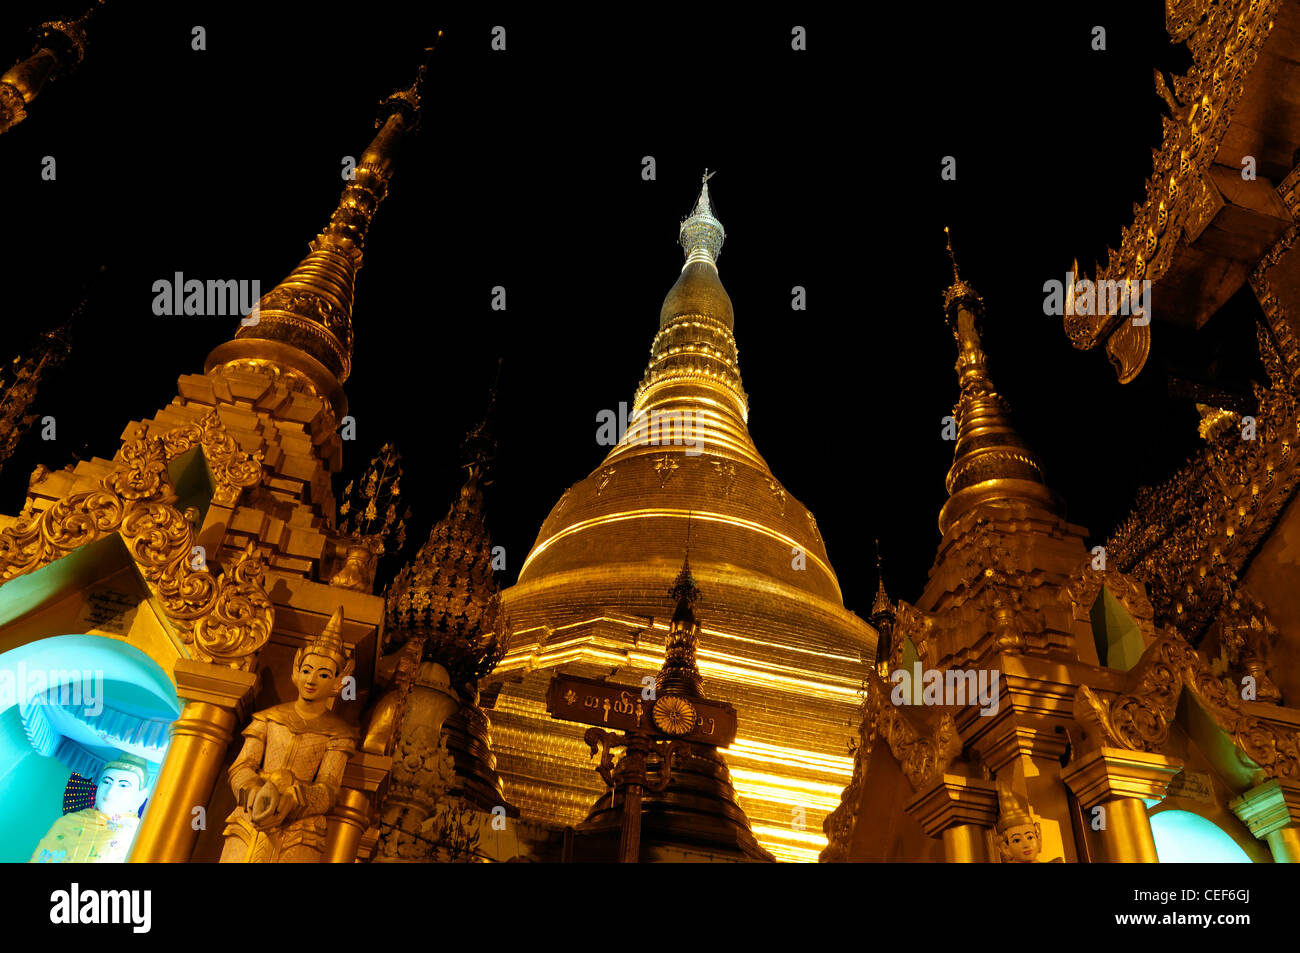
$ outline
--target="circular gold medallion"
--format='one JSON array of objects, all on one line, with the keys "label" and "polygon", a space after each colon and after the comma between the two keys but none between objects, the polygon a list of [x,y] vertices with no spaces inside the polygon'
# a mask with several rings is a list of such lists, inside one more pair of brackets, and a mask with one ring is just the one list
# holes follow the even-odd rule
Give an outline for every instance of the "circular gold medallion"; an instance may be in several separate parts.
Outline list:
[{"label": "circular gold medallion", "polygon": [[654,722],[664,732],[671,735],[679,735],[686,734],[695,727],[697,717],[695,709],[686,699],[674,696],[665,696],[656,702],[653,711]]}]

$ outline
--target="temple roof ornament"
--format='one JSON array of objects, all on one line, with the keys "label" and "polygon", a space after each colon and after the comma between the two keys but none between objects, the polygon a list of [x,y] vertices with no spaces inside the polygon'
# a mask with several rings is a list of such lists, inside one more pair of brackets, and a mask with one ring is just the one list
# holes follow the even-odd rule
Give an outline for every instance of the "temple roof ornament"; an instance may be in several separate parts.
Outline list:
[{"label": "temple roof ornament", "polygon": [[361,157],[326,227],[310,245],[310,253],[284,280],[260,300],[257,310],[244,319],[233,340],[220,345],[208,356],[207,371],[226,364],[244,361],[281,364],[303,373],[338,404],[342,386],[350,375],[353,346],[352,311],[356,275],[362,264],[364,243],[376,210],[385,197],[393,172],[396,152],[405,135],[418,129],[429,49],[412,85],[383,99],[376,124],[379,131]]},{"label": "temple roof ornament", "polygon": [[0,77],[0,135],[23,121],[27,114],[26,107],[35,99],[46,82],[52,82],[73,72],[84,59],[87,45],[86,28],[87,24],[105,0],[98,0],[80,17],[73,20],[54,20],[43,23],[36,27],[34,48],[31,55],[15,64]]},{"label": "temple roof ornament", "polygon": [[996,391],[988,373],[979,328],[983,315],[983,301],[973,287],[960,277],[949,234],[948,249],[953,268],[953,281],[944,294],[945,316],[960,348],[956,368],[962,392],[953,413],[957,426],[955,455],[945,483],[950,496],[939,515],[939,529],[944,535],[959,516],[980,504],[1005,501],[1030,502],[1059,515],[1062,506],[1054,493],[1047,487],[1039,461],[1009,421],[1009,405]]},{"label": "temple roof ornament", "polygon": [[692,214],[681,223],[678,239],[687,257],[682,270],[694,262],[705,262],[715,267],[725,239],[725,229],[713,213],[707,183],[717,172],[711,173],[706,169],[702,179],[701,190]]},{"label": "temple roof ornament", "polygon": [[[1281,0],[1240,0],[1218,3],[1178,3],[1166,2],[1166,29],[1173,43],[1186,43],[1194,64],[1185,75],[1173,77],[1172,91],[1158,70],[1155,74],[1156,91],[1169,107],[1170,116],[1162,118],[1162,143],[1153,153],[1153,165],[1143,204],[1134,206],[1132,223],[1122,229],[1119,251],[1108,250],[1106,265],[1094,269],[1096,283],[1114,282],[1122,286],[1146,280],[1156,284],[1169,272],[1179,248],[1188,245],[1203,229],[1220,198],[1210,174],[1245,89],[1245,84],[1273,27]],[[1125,319],[1127,314],[1114,301],[1097,314],[1066,313],[1063,326],[1074,348],[1088,350],[1103,344],[1120,383],[1129,383],[1142,371],[1150,351],[1151,327]],[[1077,280],[1085,278],[1076,266],[1073,272]]]},{"label": "temple roof ornament", "polygon": [[876,558],[878,577],[878,586],[869,617],[874,619],[875,617],[893,613],[894,609],[893,603],[886,591],[883,582],[883,567],[878,538],[875,543],[876,547]]},{"label": "temple roof ornament", "polygon": [[1293,444],[1300,425],[1300,409],[1290,371],[1266,327],[1257,327],[1261,358],[1271,379],[1269,388],[1257,387],[1254,439],[1245,440],[1234,426],[1212,436],[1196,455],[1171,477],[1157,486],[1144,486],[1137,492],[1131,512],[1105,543],[1109,563],[1124,573],[1131,573],[1145,585],[1158,623],[1175,629],[1188,640],[1196,644],[1246,572],[1251,558],[1277,524],[1300,483],[1300,470]]},{"label": "temple roof ornament", "polygon": [[402,640],[414,638],[421,640],[424,659],[445,666],[457,691],[491,672],[506,650],[509,639],[508,624],[500,612],[499,593],[492,566],[491,542],[486,529],[482,489],[495,444],[490,434],[487,415],[467,436],[464,447],[469,459],[466,481],[447,515],[433,527],[428,538],[412,561],[402,568],[387,591],[387,625]]},{"label": "temple roof ornament", "polygon": [[[726,233],[713,211],[707,183],[714,173],[705,173],[694,211],[681,224],[678,236],[686,258],[682,271],[661,305],[659,331],[652,345],[650,362],[634,399],[634,411],[647,413],[646,428],[655,409],[663,405],[665,410],[688,409],[686,399],[696,405],[694,421],[704,423],[715,407],[739,418],[739,434],[722,436],[717,442],[742,449],[752,462],[761,462],[744,427],[749,409],[739,370],[732,301],[718,278],[717,261]],[[645,435],[635,426],[627,432],[632,444]]]},{"label": "temple roof ornament", "polygon": [[702,682],[696,657],[699,627],[694,610],[695,603],[701,599],[701,593],[691,573],[688,554],[684,557],[682,567],[668,595],[676,604],[665,649],[665,660],[656,678],[656,689],[659,694],[697,698],[701,696]]}]

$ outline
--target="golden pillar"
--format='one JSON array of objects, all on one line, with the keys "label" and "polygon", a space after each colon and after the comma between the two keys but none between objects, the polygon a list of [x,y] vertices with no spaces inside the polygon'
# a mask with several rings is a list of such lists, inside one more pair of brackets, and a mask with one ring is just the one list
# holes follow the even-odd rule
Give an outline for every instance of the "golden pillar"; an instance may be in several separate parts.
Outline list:
[{"label": "golden pillar", "polygon": [[1276,863],[1300,863],[1300,783],[1274,779],[1252,789],[1230,803],[1229,807],[1256,837],[1267,842]]},{"label": "golden pillar", "polygon": [[349,761],[338,798],[328,817],[328,833],[322,863],[355,863],[364,837],[370,827],[373,816],[372,797],[386,782],[391,772],[392,758],[360,750]]},{"label": "golden pillar", "polygon": [[942,838],[945,861],[951,863],[989,863],[988,832],[996,820],[999,805],[994,782],[948,774],[943,774],[936,777],[905,806],[906,812],[918,821],[928,836]]},{"label": "golden pillar", "polygon": [[236,728],[252,696],[258,678],[255,674],[210,663],[181,659],[175,662],[174,675],[178,694],[186,702],[179,718],[173,723],[169,747],[132,848],[130,862],[187,862],[191,856],[199,830],[206,824],[225,819],[205,818],[205,813]]},{"label": "golden pillar", "polygon": [[[1102,840],[1107,861],[1117,863],[1159,863],[1145,800],[1163,800],[1168,784],[1184,765],[1181,760],[1159,754],[1104,747],[1080,753],[1061,773],[1061,779],[1076,796],[1087,822],[1099,816]],[[1098,806],[1105,810],[1100,816],[1093,812]]]},{"label": "golden pillar", "polygon": [[322,862],[331,863],[355,863],[361,839],[368,827],[371,809],[369,799],[365,794],[352,788],[343,788],[328,818],[329,827],[327,840]]}]

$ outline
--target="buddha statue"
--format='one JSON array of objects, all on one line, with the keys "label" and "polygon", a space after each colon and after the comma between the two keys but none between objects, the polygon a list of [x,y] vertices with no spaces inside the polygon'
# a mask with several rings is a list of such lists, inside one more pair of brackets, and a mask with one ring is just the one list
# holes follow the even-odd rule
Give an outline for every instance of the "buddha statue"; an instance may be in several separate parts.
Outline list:
[{"label": "buddha statue", "polygon": [[106,764],[100,774],[96,788],[94,806],[64,815],[56,820],[37,846],[29,862],[37,863],[125,863],[139,823],[139,812],[148,794],[146,761],[134,755],[123,754]]},{"label": "buddha statue", "polygon": [[358,745],[358,729],[332,713],[331,706],[353,666],[342,640],[342,606],[331,617],[320,637],[295,653],[291,678],[299,698],[255,713],[243,734],[246,741],[228,776],[238,805],[227,819],[221,863],[272,863],[319,862],[326,842],[327,814],[336,802],[346,764]]},{"label": "buddha statue", "polygon": [[1030,812],[1027,805],[1023,807],[1006,782],[1000,780],[997,784],[999,807],[999,817],[995,827],[999,852],[1004,862],[1019,863],[1037,863],[1042,847],[1042,834],[1040,825]]}]

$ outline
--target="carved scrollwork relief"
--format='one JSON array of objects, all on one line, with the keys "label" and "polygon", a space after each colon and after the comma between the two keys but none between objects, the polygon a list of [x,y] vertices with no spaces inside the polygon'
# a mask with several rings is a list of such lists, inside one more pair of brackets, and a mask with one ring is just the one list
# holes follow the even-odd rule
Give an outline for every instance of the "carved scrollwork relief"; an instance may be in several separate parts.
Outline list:
[{"label": "carved scrollwork relief", "polygon": [[[42,511],[27,510],[12,526],[0,532],[0,581],[35,570],[111,533],[117,533],[181,639],[197,658],[246,670],[270,634],[274,616],[272,604],[262,585],[262,565],[252,548],[241,555],[229,573],[217,578],[195,558],[195,526],[173,504],[176,496],[167,473],[168,448],[164,438],[149,438],[143,426],[119,450],[114,470],[100,481],[100,488],[72,494]],[[172,441],[173,449],[184,444],[183,437]]]}]

